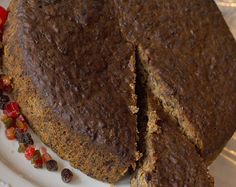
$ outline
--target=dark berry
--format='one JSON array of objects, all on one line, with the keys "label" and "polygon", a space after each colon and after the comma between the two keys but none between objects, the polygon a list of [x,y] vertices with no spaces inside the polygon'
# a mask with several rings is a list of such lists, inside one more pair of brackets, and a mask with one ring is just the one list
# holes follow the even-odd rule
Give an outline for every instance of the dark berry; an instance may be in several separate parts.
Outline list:
[{"label": "dark berry", "polygon": [[23,138],[24,134],[18,129],[16,129],[16,138],[19,143],[23,143],[24,142]]},{"label": "dark berry", "polygon": [[5,105],[10,101],[9,97],[6,95],[2,95],[1,93],[0,98],[0,109],[4,109]]},{"label": "dark berry", "polygon": [[30,134],[31,133],[22,133],[20,129],[16,129],[16,138],[19,143],[23,143],[27,145],[33,145],[34,143],[34,142]]},{"label": "dark berry", "polygon": [[66,168],[62,170],[61,175],[63,182],[68,183],[72,180],[73,174],[69,169]]},{"label": "dark berry", "polygon": [[54,160],[48,160],[50,161],[46,162],[46,167],[48,171],[57,171],[58,169],[58,165],[56,161]]},{"label": "dark berry", "polygon": [[30,134],[31,133],[24,133],[23,139],[23,143],[27,144],[28,145],[33,145],[34,143],[34,142]]}]

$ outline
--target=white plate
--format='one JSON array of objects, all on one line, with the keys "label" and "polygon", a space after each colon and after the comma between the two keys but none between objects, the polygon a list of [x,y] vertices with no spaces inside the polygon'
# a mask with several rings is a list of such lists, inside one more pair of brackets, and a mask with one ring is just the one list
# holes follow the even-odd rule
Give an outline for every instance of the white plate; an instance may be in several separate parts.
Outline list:
[{"label": "white plate", "polygon": [[[73,182],[69,184],[66,184],[61,181],[60,172],[49,172],[45,169],[36,169],[25,159],[23,154],[19,154],[17,151],[17,143],[13,141],[8,141],[5,137],[3,124],[0,123],[0,187],[7,187],[8,185],[12,187],[64,187],[68,186],[95,187],[109,187],[109,184],[102,183],[91,178],[82,173],[78,170],[74,169],[69,166],[68,162],[62,160],[55,154],[49,150],[52,156],[58,161],[60,170],[65,167],[72,169],[74,174]],[[215,181],[216,187],[236,187],[236,133],[231,140],[227,145],[224,150],[214,163],[210,166],[210,173],[215,177]],[[232,8],[232,4],[228,4],[222,3],[222,0],[221,1],[220,7],[230,28],[232,32],[236,37],[236,7]],[[129,179],[125,179],[119,183],[116,187],[129,187]],[[9,0],[0,0],[0,5],[4,5],[6,7],[8,4]],[[43,145],[37,137],[33,135],[36,141],[36,145]],[[236,6],[236,0],[231,0],[231,2],[235,2]]]}]

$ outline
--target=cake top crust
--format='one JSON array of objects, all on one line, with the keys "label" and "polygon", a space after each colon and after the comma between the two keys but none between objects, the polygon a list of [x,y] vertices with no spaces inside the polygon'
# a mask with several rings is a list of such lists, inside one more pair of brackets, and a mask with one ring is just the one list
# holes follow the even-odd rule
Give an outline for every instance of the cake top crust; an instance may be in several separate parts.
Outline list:
[{"label": "cake top crust", "polygon": [[125,37],[130,41],[141,47],[148,57],[147,62],[147,66],[151,69],[153,77],[158,76],[168,89],[168,93],[162,93],[167,97],[177,101],[179,110],[181,110],[181,114],[191,125],[192,131],[196,132],[194,138],[201,140],[199,147],[202,151],[202,155],[205,157],[215,152],[227,142],[234,132],[236,127],[236,48],[236,43],[214,1],[210,0],[180,0],[176,1],[166,0],[145,0],[136,1],[123,0],[115,2],[119,15],[121,29]]},{"label": "cake top crust", "polygon": [[[17,34],[20,45],[23,52],[24,60],[23,64],[25,74],[31,78],[34,85],[48,105],[55,113],[60,120],[69,126],[72,131],[88,138],[92,142],[96,144],[103,145],[109,150],[121,156],[125,161],[134,159],[136,136],[136,118],[132,111],[132,106],[136,106],[136,99],[133,94],[134,90],[135,74],[134,75],[135,66],[134,62],[131,58],[134,52],[134,47],[125,41],[120,32],[118,21],[115,15],[113,4],[106,0],[97,1],[93,0],[89,1],[68,0],[66,1],[58,0],[54,1],[22,0],[15,0],[12,6],[16,7]],[[11,20],[11,12],[9,16]]]}]

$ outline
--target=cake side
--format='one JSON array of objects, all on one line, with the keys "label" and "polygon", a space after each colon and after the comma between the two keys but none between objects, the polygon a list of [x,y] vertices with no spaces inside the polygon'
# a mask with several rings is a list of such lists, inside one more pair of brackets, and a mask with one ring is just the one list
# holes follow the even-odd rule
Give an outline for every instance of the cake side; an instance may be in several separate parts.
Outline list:
[{"label": "cake side", "polygon": [[[85,133],[79,133],[72,126],[68,124],[52,109],[42,93],[45,90],[39,90],[32,78],[36,72],[32,67],[36,61],[30,61],[26,57],[28,52],[32,52],[30,47],[26,49],[24,44],[21,42],[29,42],[28,38],[23,33],[22,29],[28,29],[27,25],[22,23],[25,15],[25,11],[22,7],[22,3],[25,5],[35,1],[25,1],[17,0],[10,4],[10,9],[9,19],[4,34],[5,52],[3,65],[6,73],[14,77],[14,91],[11,97],[19,103],[22,109],[22,111],[27,117],[30,122],[32,129],[39,135],[43,142],[49,146],[62,158],[69,161],[75,167],[89,175],[100,180],[114,183],[127,173],[128,168],[132,166],[135,167],[136,155],[137,153],[135,148],[136,144],[135,140],[136,136],[135,116],[133,113],[133,119],[127,119],[134,128],[134,135],[127,134],[132,131],[132,127],[128,126],[128,130],[123,132],[121,128],[118,132],[110,126],[108,134],[98,133],[96,137],[93,138]],[[136,108],[131,105],[135,102],[134,93],[132,97],[133,101],[123,106],[127,106],[128,115],[131,115],[131,112],[136,112]],[[127,63],[129,64],[130,70],[134,71],[134,59],[131,52]],[[103,134],[113,140],[113,142],[97,142],[96,138],[102,138]],[[133,81],[128,82],[130,90],[134,89],[134,83],[135,77],[133,74]],[[100,126],[100,130],[104,129],[106,132],[106,126]],[[29,66],[33,69],[29,73]],[[87,133],[94,133],[87,130]],[[118,145],[113,145],[112,143],[120,144]],[[121,101],[119,97],[117,101]],[[107,124],[111,126],[115,124]],[[119,136],[123,136],[120,140]],[[126,149],[127,145],[130,149]]]},{"label": "cake side", "polygon": [[163,110],[160,102],[154,99],[155,96],[149,90],[147,94],[147,101],[148,109],[147,113],[148,117],[148,122],[146,125],[147,130],[146,131],[145,138],[146,152],[143,159],[140,163],[139,167],[134,174],[131,180],[131,187],[148,187],[171,186],[178,186],[213,187],[214,185],[213,178],[209,175],[207,167],[200,156],[197,152],[194,145],[185,137],[179,129],[177,123],[170,118],[166,114]]},{"label": "cake side", "polygon": [[138,46],[145,59],[143,62],[151,75],[152,79],[149,84],[153,89],[157,97],[161,100],[167,111],[177,119],[182,129],[197,146],[205,160],[211,162],[224,146],[231,137],[235,131],[236,125],[235,121],[236,103],[236,62],[236,43],[214,1],[210,0],[191,1],[181,0],[177,2],[163,0],[133,1],[127,1],[115,1],[119,16],[121,29],[125,38]]},{"label": "cake side", "polygon": [[136,59],[136,70],[137,76],[136,85],[136,92],[138,96],[138,105],[139,109],[138,118],[138,128],[140,135],[139,134],[138,148],[143,152],[143,157],[139,160],[137,168],[131,179],[131,187],[137,187],[176,186],[214,186],[213,178],[209,174],[206,165],[195,148],[195,146],[181,131],[178,126],[178,122],[163,109],[162,101],[158,100],[152,92],[148,79],[150,75],[144,68],[137,50]]},{"label": "cake side", "polygon": [[37,1],[20,1],[18,8],[19,12],[17,18],[20,22],[18,33],[24,58],[25,71],[31,79],[34,86],[58,118],[66,124],[76,133],[89,137],[94,144],[107,146],[110,151],[125,157],[132,157],[136,151],[136,114],[136,98],[134,92],[135,74],[134,61],[130,60],[135,48],[125,41],[121,35],[114,12],[112,4],[107,1],[58,1],[43,6]]}]

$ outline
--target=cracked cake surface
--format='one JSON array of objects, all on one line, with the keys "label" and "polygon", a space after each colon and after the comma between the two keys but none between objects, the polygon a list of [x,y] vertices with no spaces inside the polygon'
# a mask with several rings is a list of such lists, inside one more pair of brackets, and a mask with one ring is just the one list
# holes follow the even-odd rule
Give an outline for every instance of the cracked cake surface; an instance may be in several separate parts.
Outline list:
[{"label": "cracked cake surface", "polygon": [[139,46],[139,53],[146,69],[150,75],[149,85],[157,97],[160,98],[166,110],[175,118],[177,118],[182,129],[186,134],[197,146],[201,152],[201,155],[209,162],[213,160],[233,134],[236,127],[236,75],[236,43],[214,1],[210,0],[179,0],[174,2],[169,0],[142,0],[138,1],[128,0],[115,1],[123,34],[129,41]]},{"label": "cracked cake surface", "polygon": [[182,133],[178,127],[178,124],[170,118],[168,116],[163,110],[161,104],[149,90],[147,90],[147,96],[146,100],[148,121],[146,125],[145,143],[146,152],[137,170],[134,174],[131,180],[131,187],[162,187],[160,186],[169,187],[186,186],[203,187],[213,187],[214,185],[213,178],[208,173],[207,167],[203,160],[197,152],[193,143],[190,142]]},{"label": "cracked cake surface", "polygon": [[138,140],[138,148],[143,154],[142,158],[139,160],[137,169],[131,178],[131,187],[159,187],[163,186],[174,187],[180,186],[213,187],[214,185],[214,179],[209,175],[206,163],[202,159],[195,146],[183,133],[179,128],[179,124],[169,113],[164,110],[162,102],[152,93],[151,88],[147,87],[149,80],[149,74],[144,68],[141,62],[141,58],[137,56],[138,51],[136,51],[136,70],[137,74],[136,85],[136,93],[138,97],[137,104],[139,108],[137,123],[138,130],[141,135]]},{"label": "cracked cake surface", "polygon": [[[220,12],[212,0],[180,0],[174,2],[169,0],[91,0],[87,1],[69,0],[57,0],[51,1],[39,0],[13,0],[9,9],[9,18],[4,33],[5,52],[3,65],[6,73],[14,77],[14,91],[11,97],[19,103],[24,113],[31,123],[32,129],[39,135],[43,142],[50,146],[57,154],[88,175],[100,180],[111,182],[116,182],[127,173],[129,168],[135,168],[136,162],[140,157],[137,147],[137,140],[146,142],[146,126],[137,129],[137,121],[143,120],[144,124],[147,119],[143,113],[147,108],[138,109],[135,92],[136,80],[142,78],[136,70],[138,59],[148,74],[147,86],[156,98],[152,102],[154,107],[149,120],[157,118],[159,114],[154,111],[159,99],[171,121],[160,124],[154,120],[152,127],[155,131],[147,147],[138,147],[142,153],[148,154],[149,145],[153,147],[155,154],[154,162],[148,166],[154,175],[153,180],[148,180],[155,185],[171,183],[166,177],[162,175],[162,171],[179,185],[211,186],[212,184],[205,165],[195,149],[195,145],[205,161],[210,163],[220,151],[235,131],[236,125],[236,44]],[[173,159],[169,159],[168,155],[176,155],[179,164],[175,165]],[[184,157],[193,157],[188,168]],[[180,143],[175,146],[172,139],[178,139]],[[171,161],[169,169],[165,163]],[[163,161],[158,162],[158,154]],[[142,174],[142,165],[141,169],[136,172]],[[153,146],[160,143],[159,147]],[[161,180],[159,184],[157,178]]]}]

